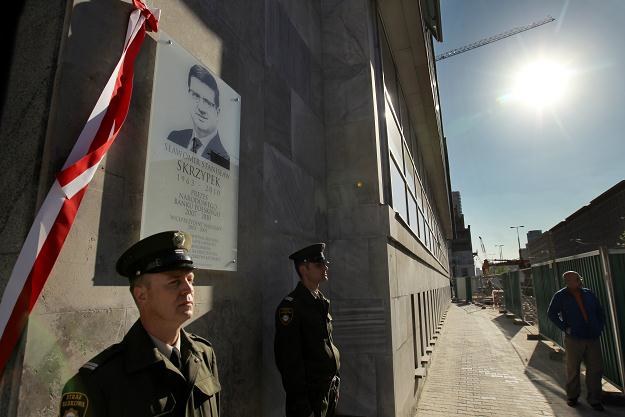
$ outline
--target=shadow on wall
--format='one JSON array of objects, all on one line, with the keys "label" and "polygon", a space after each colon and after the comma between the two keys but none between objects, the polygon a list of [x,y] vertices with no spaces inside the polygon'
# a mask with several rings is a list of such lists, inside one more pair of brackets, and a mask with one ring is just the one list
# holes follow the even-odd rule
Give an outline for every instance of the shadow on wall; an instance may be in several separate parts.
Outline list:
[{"label": "shadow on wall", "polygon": [[[56,125],[48,126],[52,135],[63,135],[63,140],[55,141],[54,146],[48,146],[49,162],[44,177],[52,180],[67,158],[105,85],[120,57],[124,42],[128,18],[132,8],[129,3],[103,0],[77,3],[71,12],[71,24],[68,37],[63,45],[61,78],[58,83],[60,90],[56,104],[58,110],[55,116]],[[105,162],[89,186],[88,194],[102,192],[102,201],[97,241],[85,241],[83,245],[97,245],[95,272],[92,278],[95,285],[126,285],[116,274],[114,267],[116,259],[127,246],[138,237],[138,228],[133,224],[140,220],[140,199],[136,202],[136,195],[141,192],[149,116],[150,93],[156,46],[154,40],[147,36],[136,61],[133,97],[127,119],[118,138],[109,151]],[[86,210],[87,197],[83,202],[79,212]],[[73,109],[68,112],[61,109]]]},{"label": "shadow on wall", "polygon": [[[264,215],[271,205],[265,201],[264,175],[269,137],[265,130],[265,104],[271,92],[266,91],[265,81],[272,78],[265,51],[265,2],[233,1],[229,2],[181,0],[175,3],[161,2],[164,14],[176,10],[179,16],[193,16],[193,33],[205,33],[219,38],[222,48],[220,55],[210,57],[221,63],[219,76],[242,96],[240,142],[239,203],[237,272],[196,271],[196,291],[207,299],[198,300],[195,319],[187,326],[188,330],[208,339],[215,347],[222,386],[222,411],[227,415],[258,415],[262,400],[274,401],[262,392],[266,388],[282,390],[277,372],[273,367],[271,347],[274,338],[263,325],[270,323],[273,332],[273,311],[283,293],[273,283],[291,284],[292,267],[285,258],[289,252],[309,241],[298,235],[296,244],[289,240],[295,234],[290,228],[278,236],[267,232]],[[108,154],[104,169],[90,187],[92,192],[100,191],[102,195],[96,238],[84,245],[96,245],[95,271],[91,280],[96,287],[126,286],[127,282],[116,274],[115,263],[120,254],[139,238],[156,43],[150,36],[146,38],[136,63],[133,97],[125,126]],[[72,137],[77,138],[86,118],[119,57],[124,37],[130,5],[124,2],[111,3],[107,0],[95,0],[77,4],[72,11],[73,24],[67,45],[69,56],[81,58],[67,68],[67,77],[79,79],[80,84],[60,101],[61,108],[83,108],[83,114],[64,114],[58,121],[73,127]],[[299,72],[292,69],[293,83],[303,86],[299,95],[316,98],[317,113],[321,113],[320,88],[312,89],[310,80],[300,81]],[[189,30],[179,25],[170,27],[172,37],[191,49]],[[63,162],[70,150],[69,146],[56,152],[57,168]],[[287,101],[293,93],[287,82],[280,80],[273,83],[283,85]],[[297,211],[284,210],[287,221],[297,217]],[[279,199],[279,190],[270,189],[273,199]],[[313,228],[310,234],[317,235],[327,233]],[[196,53],[207,56],[203,48],[197,46]],[[279,114],[285,123],[292,119],[288,115]],[[290,269],[288,275],[280,275],[282,267]],[[290,142],[291,127],[284,134]],[[276,101],[287,103],[281,95]],[[282,58],[288,58],[289,54],[283,51]],[[272,369],[270,375],[263,366]],[[325,226],[323,215],[319,222]]]},{"label": "shadow on wall", "polygon": [[[15,49],[15,42],[17,35],[16,31],[17,31],[21,16],[26,2],[19,2],[11,7],[9,11],[4,11],[11,16],[5,21],[5,34],[7,34],[5,40],[5,48],[4,53],[5,57],[12,57]],[[6,100],[6,96],[8,88],[10,65],[3,65],[0,71],[0,115],[3,114],[3,110]]]},{"label": "shadow on wall", "polygon": [[[262,97],[263,66],[257,67],[262,60],[262,53],[257,57],[250,57],[254,50],[262,52],[263,36],[248,35],[253,51],[243,51],[239,44],[241,40],[223,20],[242,13],[252,19],[251,11],[237,10],[243,6],[243,2],[221,2],[215,1],[193,2],[183,0],[176,5],[163,2],[163,21],[168,10],[185,6],[194,18],[193,25],[203,25],[212,36],[218,37],[223,47],[220,55],[213,58],[222,64],[220,77],[242,96],[240,143],[240,160],[247,163],[241,164],[239,175],[238,259],[236,272],[197,270],[195,274],[196,310],[193,321],[186,326],[187,330],[209,340],[215,349],[222,388],[222,412],[227,415],[256,415],[260,400],[258,379],[261,374],[261,309],[260,284],[258,266],[261,259],[259,248],[262,212],[258,208],[258,190],[262,188],[262,159],[249,156],[261,154],[255,147],[263,145],[258,136],[262,133],[262,126],[248,126],[256,120],[250,115],[262,107],[262,101],[256,100],[257,96]],[[130,110],[122,132],[108,153],[102,187],[102,197],[95,269],[93,280],[94,286],[110,286],[127,285],[115,272],[115,262],[122,252],[139,239],[152,93],[157,43],[147,35],[135,66],[134,90]],[[77,5],[74,12],[84,24],[73,29],[74,48],[84,50],[87,67],[102,67],[98,61],[100,55],[117,58],[122,46],[108,47],[108,39],[94,39],[93,29],[88,22],[111,19],[111,14],[115,13],[114,20],[122,23],[115,30],[124,35],[127,20],[128,4],[112,12],[109,0],[96,0]],[[95,36],[105,38],[110,37],[110,30],[100,30]],[[264,4],[244,6],[264,10]],[[236,22],[250,30],[244,19]],[[185,33],[182,29],[171,26],[171,30]],[[90,50],[97,43],[102,50]],[[106,78],[112,69],[106,68]],[[209,62],[202,62],[210,69]],[[256,25],[264,24],[262,19]]]},{"label": "shadow on wall", "polygon": [[[127,248],[139,239],[141,216],[143,184],[150,116],[151,97],[156,54],[156,41],[147,34],[135,64],[132,100],[123,129],[108,153],[104,167],[104,177],[101,186],[102,196],[95,268],[93,280],[95,286],[126,285],[125,279],[120,280],[115,268],[116,260]],[[106,44],[106,39],[93,39],[94,33],[89,24],[112,7],[109,1],[103,0],[94,2],[80,3],[75,7],[72,21],[80,22],[80,26],[72,29],[74,42],[79,43],[78,47],[89,54],[84,59],[96,61],[90,65],[98,66],[98,56],[102,51],[90,51],[90,44]],[[113,21],[127,23],[128,7],[124,7]],[[115,62],[121,48],[118,44],[114,52],[106,51]],[[97,32],[97,36],[109,37],[111,33]],[[121,28],[116,33],[124,35],[126,31]],[[86,31],[82,37],[81,30]]]}]

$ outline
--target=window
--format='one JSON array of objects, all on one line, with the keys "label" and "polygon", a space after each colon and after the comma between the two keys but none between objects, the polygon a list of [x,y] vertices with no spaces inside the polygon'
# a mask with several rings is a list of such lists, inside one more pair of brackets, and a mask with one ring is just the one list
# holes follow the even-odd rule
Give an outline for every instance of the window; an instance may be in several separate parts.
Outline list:
[{"label": "window", "polygon": [[407,210],[406,201],[406,194],[405,183],[399,169],[394,161],[391,161],[390,167],[391,169],[391,181],[392,191],[393,207],[397,213],[399,213],[406,222],[408,222]]},{"label": "window", "polygon": [[408,114],[408,110],[404,94],[402,89],[398,87],[399,103],[399,109],[401,125],[404,136],[408,137],[409,128],[410,124],[410,118]]},{"label": "window", "polygon": [[418,225],[417,223],[418,219],[416,205],[414,198],[409,192],[408,194],[408,216],[409,214],[408,222],[413,232],[418,235]]},{"label": "window", "polygon": [[405,165],[405,171],[404,171],[406,178],[408,188],[412,191],[413,195],[415,192],[415,172],[413,162],[408,150],[404,145]]},{"label": "window", "polygon": [[405,95],[401,87],[401,81],[398,77],[395,63],[380,20],[378,17],[380,44],[380,50],[382,65],[382,77],[384,92],[383,96],[385,109],[384,114],[389,152],[389,165],[393,208],[404,220],[413,232],[422,243],[442,264],[446,264],[446,244],[441,238],[440,227],[434,215],[430,202],[430,189],[427,179],[427,173],[424,164],[417,133],[413,125]]},{"label": "window", "polygon": [[391,153],[401,166],[403,171],[402,144],[402,139],[401,134],[396,124],[392,109],[389,106],[387,101],[385,116],[387,129],[388,145]]}]

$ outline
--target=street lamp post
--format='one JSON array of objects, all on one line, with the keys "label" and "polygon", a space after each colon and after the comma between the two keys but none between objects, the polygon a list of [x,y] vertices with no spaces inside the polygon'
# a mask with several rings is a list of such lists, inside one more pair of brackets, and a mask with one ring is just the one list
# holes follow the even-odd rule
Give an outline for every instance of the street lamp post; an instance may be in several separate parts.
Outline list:
[{"label": "street lamp post", "polygon": [[516,229],[517,235],[518,246],[519,254],[519,260],[523,259],[522,258],[521,253],[520,241],[519,234],[519,228],[524,228],[523,224],[518,226],[510,226],[511,229]]},{"label": "street lamp post", "polygon": [[500,260],[503,260],[502,251],[502,247],[505,245],[501,244],[499,245],[494,245],[499,248],[499,254]]}]

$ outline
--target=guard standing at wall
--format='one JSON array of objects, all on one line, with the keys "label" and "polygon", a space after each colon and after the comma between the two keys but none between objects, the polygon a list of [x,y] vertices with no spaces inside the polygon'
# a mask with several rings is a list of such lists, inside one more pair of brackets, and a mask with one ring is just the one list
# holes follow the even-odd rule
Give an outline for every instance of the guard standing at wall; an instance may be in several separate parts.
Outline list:
[{"label": "guard standing at wall", "polygon": [[328,263],[324,255],[325,243],[318,243],[306,247],[290,255],[289,259],[293,260],[300,281],[294,291],[284,298],[276,310],[275,319],[276,332],[274,347],[276,364],[281,374],[286,396],[286,417],[331,417],[335,415],[335,410],[339,395],[339,378],[338,373],[340,362],[338,349],[334,346],[332,336],[332,318],[330,312],[330,303],[319,290],[319,284],[327,280]]},{"label": "guard standing at wall", "polygon": [[567,404],[572,407],[576,407],[580,393],[580,365],[583,360],[586,368],[587,399],[592,408],[602,412],[604,408],[601,402],[602,386],[601,382],[603,370],[601,348],[599,339],[605,324],[605,317],[601,304],[595,295],[587,288],[582,288],[582,277],[576,271],[567,271],[562,276],[567,286],[555,293],[548,308],[548,318],[565,333],[566,382]]},{"label": "guard standing at wall", "polygon": [[59,416],[88,417],[144,416],[162,415],[218,417],[220,388],[215,354],[209,342],[182,329],[182,324],[192,317],[194,304],[193,261],[189,255],[191,236],[181,231],[167,231],[150,236],[134,244],[119,259],[116,266],[118,273],[129,278],[131,293],[141,315],[121,342],[111,346],[83,365],[77,374],[68,381],[63,390]]}]

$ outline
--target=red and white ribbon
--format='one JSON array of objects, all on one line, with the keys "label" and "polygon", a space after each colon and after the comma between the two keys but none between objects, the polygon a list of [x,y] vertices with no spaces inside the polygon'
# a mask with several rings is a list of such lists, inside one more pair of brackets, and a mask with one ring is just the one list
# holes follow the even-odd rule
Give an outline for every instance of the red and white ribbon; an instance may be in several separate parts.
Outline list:
[{"label": "red and white ribbon", "polygon": [[68,235],[87,187],[106,153],[118,135],[127,115],[131,98],[135,60],[145,37],[146,30],[157,31],[160,10],[147,8],[142,0],[133,0],[135,9],[130,15],[123,52],[67,160],[52,186],[35,219],[16,262],[0,303],[0,375],[3,370],[21,334],[29,315],[33,308]]}]

